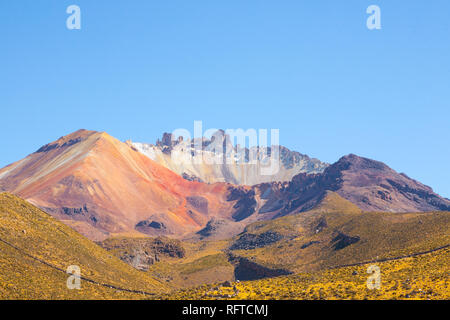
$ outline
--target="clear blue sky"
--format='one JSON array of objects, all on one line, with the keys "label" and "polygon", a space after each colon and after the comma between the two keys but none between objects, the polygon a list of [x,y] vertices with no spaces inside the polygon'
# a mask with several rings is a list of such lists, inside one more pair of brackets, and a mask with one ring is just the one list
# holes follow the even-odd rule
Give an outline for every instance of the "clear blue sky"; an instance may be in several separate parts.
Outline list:
[{"label": "clear blue sky", "polygon": [[[450,197],[450,17],[450,0],[417,1],[347,0],[335,1],[187,0],[69,0],[0,1],[0,101],[1,111],[0,134],[0,167],[24,157],[42,145],[80,128],[105,131],[122,140],[153,142],[164,132],[179,128],[193,129],[193,120],[202,120],[206,128],[280,128],[281,144],[327,162],[333,162],[343,155],[352,153],[383,161],[395,169],[427,184],[446,197]],[[70,32],[66,27],[66,8],[72,4],[80,5],[82,12],[82,30]],[[366,8],[372,4],[380,5],[382,12],[382,31],[369,31],[366,27]]]}]

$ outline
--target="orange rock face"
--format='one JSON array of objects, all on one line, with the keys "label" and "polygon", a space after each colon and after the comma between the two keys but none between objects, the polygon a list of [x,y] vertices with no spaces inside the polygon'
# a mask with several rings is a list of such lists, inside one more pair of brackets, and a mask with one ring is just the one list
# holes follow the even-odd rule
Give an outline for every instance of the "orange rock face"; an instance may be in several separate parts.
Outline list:
[{"label": "orange rock face", "polygon": [[128,233],[135,234],[139,231],[151,235],[163,234],[181,236],[201,229],[212,217],[231,218],[233,203],[226,200],[228,184],[209,184],[188,181],[138,152],[128,145],[104,133],[80,130],[45,146],[26,158],[0,170],[0,187],[14,193],[40,207],[92,239],[101,239],[112,233]]}]

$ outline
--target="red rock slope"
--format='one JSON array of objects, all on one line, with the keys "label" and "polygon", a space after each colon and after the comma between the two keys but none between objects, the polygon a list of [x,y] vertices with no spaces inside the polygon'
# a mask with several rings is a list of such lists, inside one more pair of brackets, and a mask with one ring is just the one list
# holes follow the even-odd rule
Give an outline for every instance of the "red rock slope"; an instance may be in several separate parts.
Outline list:
[{"label": "red rock slope", "polygon": [[235,203],[227,201],[227,184],[208,184],[188,181],[136,151],[131,147],[105,133],[80,130],[47,145],[25,158],[0,170],[0,189],[10,191],[40,207],[92,239],[101,239],[111,233],[135,233],[139,231],[150,235],[171,234],[179,236],[202,229],[212,217],[230,218],[233,212],[232,207]]}]

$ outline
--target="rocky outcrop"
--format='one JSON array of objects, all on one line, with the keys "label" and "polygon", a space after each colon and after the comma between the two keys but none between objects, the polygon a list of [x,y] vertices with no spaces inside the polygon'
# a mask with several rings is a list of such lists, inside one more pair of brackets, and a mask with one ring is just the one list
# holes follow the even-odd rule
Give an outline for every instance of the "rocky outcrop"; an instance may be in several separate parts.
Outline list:
[{"label": "rocky outcrop", "polygon": [[257,202],[255,199],[255,191],[251,189],[247,189],[238,187],[239,188],[233,187],[229,187],[228,192],[229,190],[228,198],[227,196],[227,201],[236,201],[236,202],[233,208],[234,210],[232,217],[235,221],[241,221],[247,218],[253,214],[256,210]]},{"label": "rocky outcrop", "polygon": [[160,231],[165,231],[167,228],[163,222],[153,221],[155,220],[149,219],[148,220],[144,220],[137,223],[135,227],[136,230],[145,234],[153,234],[155,230]]},{"label": "rocky outcrop", "polygon": [[244,233],[230,246],[230,250],[252,250],[257,248],[261,248],[272,244],[277,242],[285,238],[280,234],[276,232],[269,231],[259,234]]},{"label": "rocky outcrop", "polygon": [[262,265],[243,257],[240,257],[229,253],[229,261],[233,264],[235,268],[234,272],[236,280],[244,281],[248,281],[274,277],[292,274],[292,272],[288,270],[284,269],[273,269]]},{"label": "rocky outcrop", "polygon": [[304,244],[299,248],[301,249],[305,249],[315,244],[319,244],[321,242],[319,241],[312,241],[308,242]]},{"label": "rocky outcrop", "polygon": [[197,234],[202,236],[203,237],[210,237],[217,234],[222,227],[227,225],[227,221],[226,220],[218,219],[214,219],[214,218],[210,220],[204,228],[197,232]]},{"label": "rocky outcrop", "polygon": [[184,141],[182,137],[175,137],[169,133],[164,133],[162,139],[157,141],[155,145],[143,143],[131,143],[133,147],[153,160],[184,177],[186,180],[201,181],[209,183],[226,182],[238,185],[254,185],[267,182],[284,181],[289,181],[298,173],[320,173],[329,165],[299,152],[292,151],[285,147],[279,145],[279,170],[269,175],[263,174],[261,169],[269,164],[275,146],[246,148],[245,146],[234,145],[231,137],[224,130],[219,130],[209,138],[200,138]]},{"label": "rocky outcrop", "polygon": [[221,240],[228,239],[242,232],[245,226],[244,223],[237,222],[226,219],[213,218],[208,221],[205,227],[196,233],[192,238],[192,240]]},{"label": "rocky outcrop", "polygon": [[135,268],[142,271],[148,271],[149,266],[165,258],[173,258],[180,259],[185,257],[186,253],[180,242],[166,238],[160,237],[156,238],[112,238],[96,243],[100,246],[116,255],[123,261],[131,265]]},{"label": "rocky outcrop", "polygon": [[332,243],[334,250],[339,250],[344,249],[344,248],[360,241],[360,237],[358,236],[350,236],[340,232],[332,239]]},{"label": "rocky outcrop", "polygon": [[204,182],[203,180],[199,178],[194,175],[191,175],[187,173],[183,172],[182,175],[182,176],[185,180],[192,181],[200,182]]}]

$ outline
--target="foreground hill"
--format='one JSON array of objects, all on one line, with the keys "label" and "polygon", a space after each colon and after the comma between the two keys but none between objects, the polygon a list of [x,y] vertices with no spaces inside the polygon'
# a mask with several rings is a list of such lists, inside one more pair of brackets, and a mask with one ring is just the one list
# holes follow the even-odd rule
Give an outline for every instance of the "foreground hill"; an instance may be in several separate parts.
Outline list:
[{"label": "foreground hill", "polygon": [[[105,250],[34,206],[10,194],[2,193],[0,199],[0,299],[140,299],[167,298],[171,299],[202,298],[214,299],[224,297],[257,299],[302,298],[310,299],[383,298],[424,298],[439,299],[448,298],[448,267],[450,236],[450,212],[413,213],[366,213],[335,193],[328,193],[315,210],[249,225],[240,235],[225,241],[205,241],[189,242],[163,238],[111,238],[100,243]],[[367,262],[379,264],[382,270],[382,291],[369,291],[365,287]],[[65,271],[70,264],[80,266],[83,278],[81,290],[68,290],[66,286],[68,275]],[[185,288],[227,281],[225,286],[210,285],[170,294],[174,288]],[[228,281],[262,279],[260,281],[235,283],[238,294]],[[292,274],[286,277],[278,276]]]},{"label": "foreground hill", "polygon": [[204,183],[187,181],[178,175],[151,160],[124,143],[104,133],[92,131],[81,130],[46,145],[24,159],[0,170],[0,188],[26,199],[74,228],[91,239],[100,240],[112,234],[118,233],[179,236],[200,230],[213,217],[232,218],[234,202],[227,201],[228,186],[224,184],[209,185]]},{"label": "foreground hill", "polygon": [[130,254],[144,257],[147,265],[138,267],[144,269],[151,275],[177,287],[190,287],[203,284],[224,281],[261,279],[302,272],[315,272],[366,261],[382,260],[417,254],[450,245],[450,212],[400,213],[364,212],[349,201],[332,192],[328,192],[316,208],[312,210],[267,221],[260,221],[248,225],[242,233],[230,239],[219,241],[177,241],[166,239],[146,239],[116,238],[103,241],[101,245],[125,261],[130,261]]},{"label": "foreground hill", "polygon": [[[164,292],[168,290],[167,285],[136,270],[44,212],[23,200],[9,194],[0,193],[0,299],[114,299],[127,298],[140,299],[153,296],[120,290],[120,288],[132,291],[141,291],[151,294]],[[81,276],[96,282],[81,281],[81,290],[69,290],[66,285],[69,275],[65,272],[70,265],[78,265],[81,269]]]},{"label": "foreground hill", "polygon": [[401,299],[448,300],[450,296],[450,248],[446,248],[434,252],[413,257],[375,263],[380,268],[381,286],[379,290],[369,290],[366,283],[369,276],[366,269],[374,263],[310,273],[303,273],[295,275],[252,281],[248,281],[224,285],[207,285],[166,295],[161,298],[166,299],[254,299],[261,300],[300,299],[316,300],[330,299],[373,299],[377,300],[386,299]]},{"label": "foreground hill", "polygon": [[364,212],[349,201],[342,198],[336,193],[328,192],[315,209],[309,211],[283,217],[274,220],[256,222],[246,227],[244,232],[237,236],[230,246],[230,250],[236,255],[247,258],[258,264],[275,269],[282,268],[294,272],[299,272],[320,270],[348,264],[400,256],[430,250],[450,244],[450,212],[441,211],[414,213]]}]

